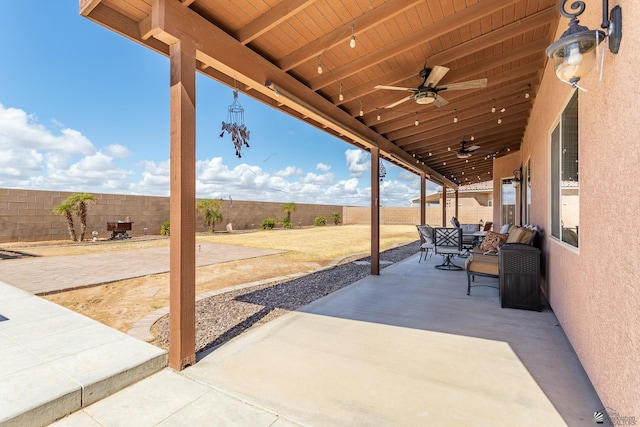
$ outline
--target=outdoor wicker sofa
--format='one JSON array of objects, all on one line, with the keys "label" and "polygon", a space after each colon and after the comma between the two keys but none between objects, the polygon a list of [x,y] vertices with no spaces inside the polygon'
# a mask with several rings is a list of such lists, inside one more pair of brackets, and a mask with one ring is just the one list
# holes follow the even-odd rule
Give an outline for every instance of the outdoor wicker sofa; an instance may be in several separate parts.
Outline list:
[{"label": "outdoor wicker sofa", "polygon": [[[467,295],[470,295],[471,287],[478,286],[486,286],[499,288],[499,284],[494,285],[488,284],[472,284],[475,280],[475,275],[500,278],[501,272],[500,257],[499,259],[498,248],[508,244],[510,250],[518,249],[518,245],[526,247],[533,247],[539,234],[538,228],[530,226],[511,226],[508,231],[507,235],[498,233],[488,232],[486,237],[481,245],[472,249],[465,265],[467,272],[468,286]],[[513,266],[513,260],[510,260],[510,266]],[[507,256],[514,256],[512,251]]]}]

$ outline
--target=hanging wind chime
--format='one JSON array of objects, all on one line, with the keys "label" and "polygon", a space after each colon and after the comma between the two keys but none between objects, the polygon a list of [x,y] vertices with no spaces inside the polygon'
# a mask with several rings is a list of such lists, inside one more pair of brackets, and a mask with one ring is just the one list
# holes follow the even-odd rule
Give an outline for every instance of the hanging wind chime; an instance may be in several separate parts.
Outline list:
[{"label": "hanging wind chime", "polygon": [[386,175],[386,169],[383,163],[382,164],[382,160],[380,160],[379,163],[379,172],[380,182],[382,182]]},{"label": "hanging wind chime", "polygon": [[244,110],[238,100],[238,92],[235,88],[233,92],[234,100],[232,104],[228,106],[227,122],[222,121],[222,131],[220,135],[221,139],[224,135],[224,131],[228,132],[231,136],[232,141],[235,147],[235,153],[238,158],[242,158],[241,151],[243,146],[249,148],[250,133],[247,129],[244,123]]}]

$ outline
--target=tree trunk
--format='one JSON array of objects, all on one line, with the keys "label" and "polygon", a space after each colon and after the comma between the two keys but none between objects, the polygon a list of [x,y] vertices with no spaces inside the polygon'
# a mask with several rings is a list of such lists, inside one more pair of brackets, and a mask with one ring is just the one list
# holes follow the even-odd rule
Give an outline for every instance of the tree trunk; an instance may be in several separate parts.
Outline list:
[{"label": "tree trunk", "polygon": [[71,240],[75,242],[77,239],[74,228],[73,219],[71,212],[67,211],[66,210],[65,214],[67,221],[68,230],[69,234]]},{"label": "tree trunk", "polygon": [[82,242],[84,238],[86,231],[86,225],[87,213],[86,204],[83,202],[81,202],[78,207],[81,225],[80,223],[80,239],[78,239]]}]

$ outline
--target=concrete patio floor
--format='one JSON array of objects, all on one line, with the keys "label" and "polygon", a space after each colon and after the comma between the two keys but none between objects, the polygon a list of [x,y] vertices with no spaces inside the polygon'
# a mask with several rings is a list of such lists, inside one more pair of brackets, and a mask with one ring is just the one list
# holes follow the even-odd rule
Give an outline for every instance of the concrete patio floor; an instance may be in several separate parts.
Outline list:
[{"label": "concrete patio floor", "polygon": [[[537,312],[500,308],[497,288],[473,288],[471,296],[466,295],[466,272],[439,271],[432,267],[441,260],[434,257],[418,264],[418,254],[344,289],[242,335],[220,347],[199,355],[197,364],[179,373],[166,369],[60,420],[56,425],[150,426],[154,425],[329,426],[341,425],[412,426],[528,426],[593,425],[592,414],[603,407],[552,311]],[[495,284],[497,279],[477,278]]]}]

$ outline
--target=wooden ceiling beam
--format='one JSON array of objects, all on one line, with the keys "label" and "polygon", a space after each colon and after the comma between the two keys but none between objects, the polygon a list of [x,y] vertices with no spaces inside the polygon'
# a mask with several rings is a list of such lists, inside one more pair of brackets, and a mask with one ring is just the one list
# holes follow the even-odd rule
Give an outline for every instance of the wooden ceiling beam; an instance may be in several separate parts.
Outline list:
[{"label": "wooden ceiling beam", "polygon": [[[288,71],[305,62],[313,58],[317,58],[322,52],[348,40],[351,36],[350,30],[353,23],[351,22],[337,28],[280,59],[276,63],[282,70]],[[392,0],[376,8],[372,11],[363,15],[357,19],[357,25],[354,29],[356,35],[364,32],[374,27],[382,24],[386,21],[424,2],[424,0]]]},{"label": "wooden ceiling beam", "polygon": [[[464,94],[452,98],[446,97],[451,102],[447,105],[458,110],[459,116],[466,110],[470,110],[476,108],[480,105],[490,101],[514,94],[521,86],[523,94],[526,89],[528,84],[534,84],[537,79],[532,77],[528,78],[522,78],[524,76],[531,75],[539,70],[540,65],[537,63],[518,68],[511,73],[507,73],[503,74],[497,79],[490,81],[491,85],[487,87],[487,91],[469,96]],[[374,127],[380,134],[385,134],[408,127],[414,126],[415,115],[407,114],[403,114],[407,117],[401,118],[392,114],[393,110],[381,110],[381,120],[379,121],[365,114],[365,124]],[[451,107],[446,110],[426,107],[416,113],[419,120],[433,120],[445,116],[451,116]],[[500,86],[511,80],[521,78],[521,82],[510,84],[504,89]],[[383,120],[386,116],[388,119]]]},{"label": "wooden ceiling beam", "polygon": [[[432,153],[438,149],[443,147],[445,148],[453,143],[458,142],[464,138],[468,138],[471,134],[478,135],[473,143],[482,143],[481,138],[491,138],[491,134],[503,133],[508,134],[519,134],[528,121],[528,114],[521,113],[500,124],[500,129],[496,129],[498,126],[496,122],[487,123],[474,127],[473,130],[468,128],[454,131],[432,137],[424,135],[420,138],[415,138],[411,143],[405,144],[401,147],[408,153],[425,153],[431,151]],[[482,136],[485,131],[490,133],[486,136]]]},{"label": "wooden ceiling beam", "polygon": [[448,118],[443,118],[428,122],[428,130],[418,130],[419,126],[409,127],[403,130],[395,132],[385,136],[392,141],[401,141],[406,138],[421,134],[427,133],[434,134],[440,131],[446,133],[450,132],[452,128],[461,129],[469,129],[473,131],[474,127],[482,125],[490,122],[497,127],[497,117],[505,117],[506,113],[515,113],[528,112],[531,107],[531,102],[522,102],[511,107],[503,114],[498,112],[492,113],[488,109],[481,113],[477,110],[473,111],[468,114],[460,116],[458,123],[454,123]]},{"label": "wooden ceiling beam", "polygon": [[260,16],[236,32],[233,36],[244,45],[249,43],[298,13],[315,2],[317,0],[287,0],[268,10],[268,12]]},{"label": "wooden ceiling beam", "polygon": [[[487,155],[492,155],[499,150],[510,148],[513,150],[519,147],[520,141],[514,138],[513,134],[510,132],[497,135],[489,139],[486,138],[481,141],[475,140],[471,142],[467,140],[467,147],[478,144],[481,148],[473,152],[474,161],[483,158]],[[424,150],[416,151],[416,158],[422,159],[426,158],[431,162],[440,162],[458,159],[456,154],[460,147],[460,143],[461,139],[449,145],[451,151],[433,148]],[[431,152],[431,157],[427,154]],[[455,159],[450,158],[455,156]]]},{"label": "wooden ceiling beam", "polygon": [[[471,66],[462,69],[450,71],[445,77],[445,80],[449,82],[456,82],[486,72],[504,64],[517,61],[534,53],[543,53],[549,43],[544,40],[538,40],[524,45],[517,49],[507,51],[507,52],[493,57],[486,61],[478,62]],[[377,79],[354,88],[347,88],[343,93],[344,101],[339,101],[338,97],[339,93],[332,94],[331,99],[338,105],[347,103],[351,101],[356,100],[368,94],[376,91],[375,86],[379,84],[386,85],[395,85],[409,79],[413,75],[409,75],[403,70],[399,70]],[[425,65],[421,63],[416,65],[416,69]],[[547,56],[541,55],[543,61]],[[416,77],[417,83],[415,87],[420,83]],[[418,77],[414,71],[413,76]],[[387,105],[394,101],[390,100]]]},{"label": "wooden ceiling beam", "polygon": [[[402,39],[320,76],[309,81],[308,85],[313,91],[318,90],[358,72],[362,69],[368,68],[413,48],[422,45],[451,32],[484,16],[492,14],[517,0],[496,0],[491,2],[484,2],[477,3],[457,13],[444,18]],[[558,18],[557,8],[552,6],[525,18],[487,33],[434,55],[427,59],[428,66],[447,64],[472,53],[480,51],[538,27],[546,25]]]}]

